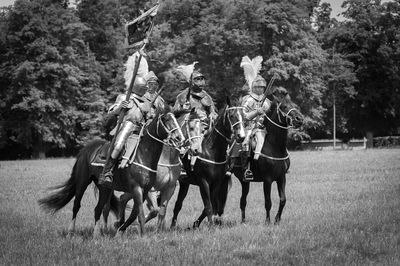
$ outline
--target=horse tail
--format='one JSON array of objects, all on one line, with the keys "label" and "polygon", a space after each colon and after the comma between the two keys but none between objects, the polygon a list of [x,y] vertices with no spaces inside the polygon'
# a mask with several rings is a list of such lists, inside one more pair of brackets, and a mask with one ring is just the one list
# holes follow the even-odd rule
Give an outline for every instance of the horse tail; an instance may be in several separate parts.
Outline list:
[{"label": "horse tail", "polygon": [[72,170],[71,177],[65,183],[58,186],[51,188],[54,190],[62,189],[54,193],[49,196],[38,201],[39,205],[47,211],[54,214],[70,202],[75,195],[76,187],[76,181],[75,177],[77,169],[78,159],[74,165]]}]

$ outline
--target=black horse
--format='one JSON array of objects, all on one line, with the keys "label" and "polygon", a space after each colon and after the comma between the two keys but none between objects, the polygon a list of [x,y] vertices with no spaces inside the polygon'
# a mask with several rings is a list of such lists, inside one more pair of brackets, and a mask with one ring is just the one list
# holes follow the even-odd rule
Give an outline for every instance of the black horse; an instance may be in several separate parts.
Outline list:
[{"label": "black horse", "polygon": [[[134,213],[135,219],[139,214],[140,232],[142,236],[144,229],[143,195],[145,195],[155,183],[157,164],[164,144],[163,140],[167,140],[171,143],[175,144],[182,143],[185,139],[174,115],[168,111],[164,113],[156,115],[154,119],[144,127],[142,136],[139,142],[133,162],[129,167],[121,169],[115,169],[113,185],[114,189],[131,193],[134,195],[135,206]],[[79,210],[82,197],[88,185],[93,181],[99,189],[99,195],[98,202],[95,208],[95,223],[94,236],[98,236],[101,234],[99,221],[102,211],[108,214],[107,206],[111,199],[111,206],[115,208],[116,201],[111,189],[98,185],[99,176],[102,171],[102,167],[92,165],[91,162],[100,148],[104,145],[110,145],[104,140],[94,140],[85,146],[78,155],[69,180],[64,184],[58,187],[60,190],[49,196],[43,199],[39,200],[39,204],[51,211],[55,212],[63,208],[75,195],[72,220],[70,230],[74,231],[76,217]],[[107,214],[103,219],[107,222]]]},{"label": "black horse", "polygon": [[[158,215],[158,221],[157,230],[159,231],[164,230],[165,224],[165,217],[168,204],[174,192],[181,170],[180,155],[180,151],[177,149],[168,145],[164,145],[157,168],[157,178],[153,188],[146,196],[147,205],[149,208],[150,212],[146,217],[146,223],[150,220]],[[184,110],[176,112],[177,119],[186,140],[184,145],[188,147],[190,153],[196,155],[201,152],[202,128],[200,118],[194,108],[189,112],[188,110]],[[118,227],[125,223],[125,210],[127,203],[133,196],[129,193],[124,193],[120,198],[119,220],[116,224]],[[157,192],[160,192],[159,203],[157,203]]]},{"label": "black horse", "polygon": [[202,150],[199,154],[194,165],[190,165],[191,161],[187,154],[182,160],[183,166],[187,173],[187,177],[179,179],[179,193],[174,207],[171,227],[175,227],[177,222],[177,217],[182,207],[182,204],[187,194],[190,184],[199,186],[202,199],[204,205],[204,209],[201,215],[194,223],[193,227],[198,227],[203,219],[208,216],[208,222],[212,223],[212,215],[216,213],[222,215],[224,207],[219,204],[218,195],[221,188],[224,184],[227,158],[227,149],[228,145],[231,141],[233,135],[238,142],[243,142],[245,135],[243,121],[243,107],[229,107],[229,104],[220,112],[213,126],[202,142]]},{"label": "black horse", "polygon": [[[286,180],[286,173],[290,164],[289,155],[286,146],[287,141],[288,129],[292,127],[297,127],[301,125],[303,121],[303,117],[296,106],[291,100],[286,90],[281,88],[273,93],[271,107],[268,115],[264,116],[264,125],[267,133],[260,154],[252,154],[254,158],[250,160],[251,168],[255,179],[251,182],[263,182],[263,187],[265,200],[266,218],[266,223],[270,223],[270,218],[271,200],[270,196],[271,190],[271,184],[276,181],[280,200],[279,209],[274,222],[278,223],[281,219],[282,212],[286,202],[285,188]],[[250,183],[243,180],[244,168],[241,162],[240,158],[233,158],[231,171],[240,181],[242,188],[242,193],[240,201],[241,217],[243,224],[245,221],[245,210],[247,202],[246,199],[249,192]]]}]

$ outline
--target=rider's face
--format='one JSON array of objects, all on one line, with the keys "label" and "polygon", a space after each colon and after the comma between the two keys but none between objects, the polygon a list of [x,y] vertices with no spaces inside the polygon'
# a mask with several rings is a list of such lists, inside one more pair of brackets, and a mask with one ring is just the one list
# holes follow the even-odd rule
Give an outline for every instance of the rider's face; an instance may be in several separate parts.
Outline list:
[{"label": "rider's face", "polygon": [[148,83],[148,92],[151,93],[155,93],[157,91],[158,87],[158,83],[155,81],[151,81],[149,82]]},{"label": "rider's face", "polygon": [[264,86],[254,86],[252,91],[257,95],[259,95],[263,94],[266,87]]},{"label": "rider's face", "polygon": [[205,85],[205,78],[202,76],[197,77],[193,78],[193,84],[199,88],[204,89]]}]

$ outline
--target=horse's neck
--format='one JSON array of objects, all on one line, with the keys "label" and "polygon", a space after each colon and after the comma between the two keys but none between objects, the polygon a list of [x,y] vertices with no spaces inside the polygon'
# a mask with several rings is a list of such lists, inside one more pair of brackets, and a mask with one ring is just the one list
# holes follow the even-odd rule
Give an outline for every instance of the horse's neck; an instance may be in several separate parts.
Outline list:
[{"label": "horse's neck", "polygon": [[[231,137],[231,134],[223,136],[219,133],[226,134],[223,129],[217,128],[218,125],[215,125],[215,128],[211,131],[209,136],[203,140],[202,144],[203,154],[206,155],[211,158],[223,158],[226,156],[226,152],[228,144],[228,143],[225,137]],[[218,129],[220,133],[217,132]]]},{"label": "horse's neck", "polygon": [[179,150],[176,149],[176,148],[165,145],[164,145],[162,149],[162,152],[158,163],[171,164],[179,163],[179,154],[180,156]]},{"label": "horse's neck", "polygon": [[[269,122],[267,127],[266,128],[267,132],[266,139],[264,143],[264,147],[266,146],[278,152],[286,152],[287,136],[288,129],[283,129],[276,126]],[[278,122],[273,120],[274,122],[278,124]]]},{"label": "horse's neck", "polygon": [[[136,153],[135,160],[133,161],[137,162],[145,164],[145,163],[152,164],[157,164],[158,161],[160,157],[163,146],[163,143],[158,140],[154,139],[154,137],[158,139],[158,136],[154,133],[151,132],[156,131],[152,128],[156,126],[150,124],[147,128],[144,129],[144,133],[142,137],[140,139]],[[149,135],[151,134],[152,136]]]}]

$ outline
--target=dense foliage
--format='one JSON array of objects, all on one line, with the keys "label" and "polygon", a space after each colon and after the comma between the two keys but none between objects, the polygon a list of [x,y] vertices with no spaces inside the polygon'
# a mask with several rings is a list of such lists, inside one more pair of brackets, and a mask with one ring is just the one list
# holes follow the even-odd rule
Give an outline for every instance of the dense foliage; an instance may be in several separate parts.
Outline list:
[{"label": "dense foliage", "polygon": [[[358,137],[369,132],[383,134],[395,133],[400,124],[399,118],[400,14],[400,0],[382,4],[378,1],[350,0],[344,2],[346,20],[341,22],[330,18],[330,5],[316,0],[285,1],[237,0],[164,0],[161,4],[147,50],[150,68],[159,75],[165,87],[164,98],[171,103],[179,91],[185,87],[175,76],[175,66],[199,61],[199,66],[208,79],[208,90],[220,108],[227,96],[240,97],[245,80],[239,64],[243,55],[262,55],[264,59],[262,74],[267,80],[277,73],[276,85],[286,88],[305,116],[304,126],[298,131],[290,133],[293,140],[312,137],[328,137],[332,135],[332,110],[334,102],[337,110],[338,135],[351,134]],[[156,1],[108,0],[82,0],[72,7],[64,0],[16,0],[14,6],[2,9],[0,16],[0,149],[8,151],[20,148],[30,155],[38,156],[55,149],[74,150],[91,138],[102,136],[102,118],[107,107],[124,88],[122,79],[125,61],[130,52],[123,48],[124,34],[123,25],[154,5]]]}]

